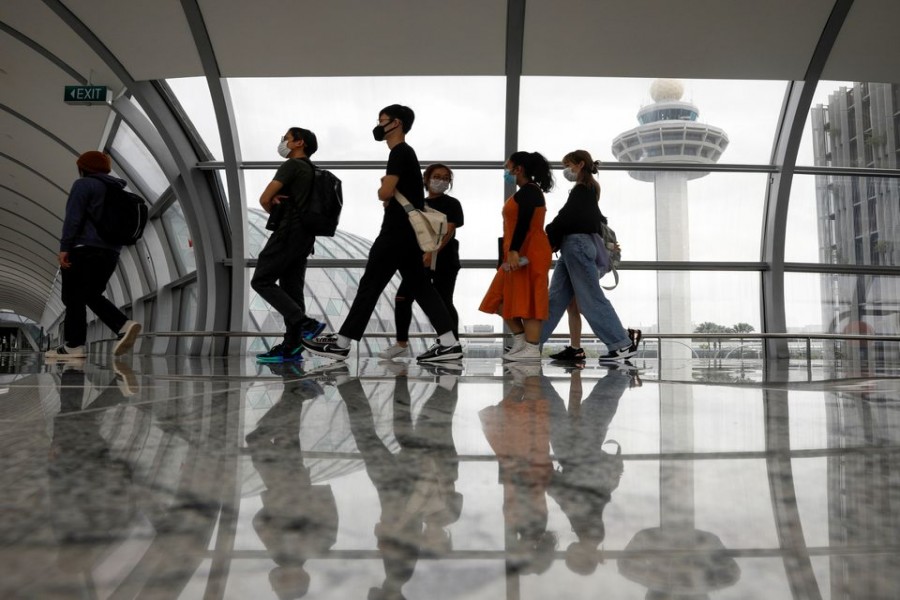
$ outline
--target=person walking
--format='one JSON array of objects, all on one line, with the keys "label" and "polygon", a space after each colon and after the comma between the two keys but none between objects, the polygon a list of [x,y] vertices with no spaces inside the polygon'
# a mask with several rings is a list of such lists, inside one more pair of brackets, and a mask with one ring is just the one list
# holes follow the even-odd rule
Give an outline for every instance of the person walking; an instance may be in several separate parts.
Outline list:
[{"label": "person walking", "polygon": [[105,289],[117,266],[121,246],[107,242],[100,235],[95,224],[99,220],[108,186],[125,187],[126,181],[110,175],[111,161],[108,155],[98,151],[89,151],[80,155],[76,161],[80,177],[74,183],[68,196],[58,258],[61,274],[61,298],[65,308],[63,344],[45,353],[45,357],[58,359],[71,358],[82,358],[86,356],[87,318],[86,308],[90,308],[104,324],[118,336],[113,349],[113,355],[121,355],[131,349],[141,331],[142,325],[130,319],[104,296]]},{"label": "person walking", "polygon": [[498,270],[479,308],[483,312],[501,315],[514,336],[514,342],[509,351],[503,354],[504,360],[519,361],[539,361],[541,357],[539,346],[543,322],[548,316],[548,277],[552,256],[551,247],[544,229],[546,206],[544,194],[552,189],[553,181],[549,163],[540,153],[519,151],[512,154],[505,164],[504,179],[519,186],[518,191],[505,202],[503,208],[502,266]]},{"label": "person walking", "polygon": [[303,337],[312,338],[321,333],[326,325],[307,315],[304,298],[304,285],[308,258],[313,252],[316,237],[304,231],[301,213],[302,204],[308,199],[313,185],[314,171],[310,158],[318,149],[317,137],[312,131],[298,127],[291,127],[280,140],[277,151],[285,160],[260,196],[260,203],[264,210],[271,215],[267,227],[274,230],[259,254],[251,286],[267,302],[283,316],[286,330],[283,341],[256,357],[261,362],[279,362],[301,360],[303,348],[299,342]]},{"label": "person walking", "polygon": [[600,186],[594,176],[598,171],[599,162],[595,162],[586,150],[576,150],[563,157],[564,178],[575,183],[564,206],[546,228],[547,236],[553,248],[560,251],[560,258],[555,267],[550,286],[549,315],[543,326],[540,338],[542,344],[547,340],[574,297],[580,311],[597,337],[606,344],[608,352],[600,358],[600,362],[613,362],[626,359],[636,354],[641,337],[641,330],[625,329],[611,304],[604,294],[600,285],[597,258],[598,247],[593,236],[598,234],[605,220],[599,208]]},{"label": "person walking", "polygon": [[361,339],[382,293],[398,269],[409,292],[417,301],[439,334],[437,343],[417,357],[417,361],[432,362],[463,358],[462,349],[453,330],[453,322],[438,293],[428,280],[422,267],[422,253],[405,209],[394,196],[399,191],[417,210],[424,208],[423,178],[415,150],[404,140],[415,119],[413,109],[395,103],[381,110],[373,134],[375,141],[385,141],[390,149],[386,174],[381,180],[378,197],[385,207],[381,230],[371,247],[366,267],[348,314],[337,334],[327,334],[311,340],[304,339],[300,342],[310,353],[342,361],[348,358],[351,341]]},{"label": "person walking", "polygon": [[[453,303],[453,298],[457,277],[460,269],[459,244],[455,237],[455,231],[465,223],[461,204],[457,199],[446,194],[453,184],[453,172],[447,165],[436,163],[426,168],[424,175],[424,185],[427,192],[426,205],[447,215],[447,231],[436,253],[424,253],[423,260],[426,278],[430,281],[440,296],[453,322],[453,334],[459,339],[458,313]],[[409,286],[405,279],[398,288],[395,298],[395,307],[396,343],[379,353],[380,358],[391,359],[409,355],[409,329],[412,318],[412,304],[415,299],[410,292]]]}]

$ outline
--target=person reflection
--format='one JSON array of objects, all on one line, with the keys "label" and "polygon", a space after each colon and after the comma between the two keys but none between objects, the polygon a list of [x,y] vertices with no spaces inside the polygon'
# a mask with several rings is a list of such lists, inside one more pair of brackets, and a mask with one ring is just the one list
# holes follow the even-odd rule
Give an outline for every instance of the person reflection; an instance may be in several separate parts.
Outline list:
[{"label": "person reflection", "polygon": [[411,579],[420,554],[443,555],[451,550],[452,542],[447,527],[460,517],[463,497],[455,489],[459,462],[451,427],[457,400],[456,381],[445,380],[443,385],[439,384],[423,407],[417,420],[413,422],[407,373],[398,373],[395,382],[393,402],[393,429],[401,450],[395,454],[391,453],[376,432],[373,414],[364,390],[358,379],[339,378],[337,388],[348,409],[352,433],[365,464],[367,473],[376,488],[381,506],[380,520],[374,528],[385,571],[385,578],[381,587],[371,588],[368,595],[369,600],[402,599],[402,586]]},{"label": "person reflection", "polygon": [[81,573],[90,578],[90,572],[115,544],[126,537],[136,512],[132,467],[125,461],[113,455],[108,441],[101,433],[101,425],[107,410],[123,402],[125,398],[113,379],[93,401],[89,400],[91,387],[87,385],[84,359],[71,359],[62,366],[59,390],[60,410],[53,420],[53,432],[48,467],[51,506],[50,519],[59,547],[57,561],[61,571],[72,574]]},{"label": "person reflection", "polygon": [[304,403],[325,393],[317,382],[304,376],[303,372],[295,363],[267,364],[273,372],[284,378],[284,390],[280,399],[259,421],[256,428],[245,437],[252,461],[266,488],[261,494],[262,507],[253,518],[253,526],[276,565],[269,573],[270,585],[280,600],[302,598],[308,591],[310,578],[304,566],[307,559],[327,552],[336,543],[338,519],[335,497],[330,485],[312,485],[309,469],[304,466],[300,438],[300,426]]},{"label": "person reflection", "polygon": [[550,404],[545,393],[550,381],[542,375],[540,365],[520,365],[506,366],[513,380],[501,403],[481,410],[479,414],[486,438],[497,456],[499,467],[499,479],[504,492],[503,510],[506,532],[506,545],[509,567],[521,573],[540,573],[546,571],[552,563],[557,543],[557,535],[547,530],[548,512],[546,493],[551,481],[553,470],[550,454]]},{"label": "person reflection", "polygon": [[605,377],[596,382],[590,394],[582,401],[581,371],[572,370],[568,409],[559,395],[549,382],[545,382],[545,393],[550,400],[552,448],[560,467],[553,473],[548,492],[567,516],[578,540],[569,545],[565,553],[566,564],[573,572],[586,575],[594,572],[603,558],[598,547],[605,538],[603,512],[624,471],[620,445],[613,440],[606,440],[607,431],[623,394],[638,379],[629,372],[630,367],[617,365],[609,369]]}]

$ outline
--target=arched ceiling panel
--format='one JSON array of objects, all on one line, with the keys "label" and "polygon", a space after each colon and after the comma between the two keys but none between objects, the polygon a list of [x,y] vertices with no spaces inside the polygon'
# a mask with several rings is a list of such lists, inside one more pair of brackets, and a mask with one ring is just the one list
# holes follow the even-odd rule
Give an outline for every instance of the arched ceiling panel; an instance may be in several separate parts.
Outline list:
[{"label": "arched ceiling panel", "polygon": [[506,0],[455,0],[451,2],[395,0],[364,2],[357,0],[330,0],[326,2],[298,2],[287,0],[262,0],[254,2],[239,0],[198,0],[222,75],[228,77],[270,76],[447,75],[503,75],[505,70]]},{"label": "arched ceiling panel", "polygon": [[[113,54],[136,81],[203,75],[202,67],[180,0],[156,0],[141,2],[114,0],[65,0],[64,4],[80,21],[86,25]],[[247,2],[247,7],[258,7],[258,2]],[[251,20],[243,23],[244,27],[253,22],[254,30],[258,24]],[[239,36],[233,39],[232,43],[243,42]]]},{"label": "arched ceiling panel", "polygon": [[0,177],[4,177],[0,184],[0,206],[13,210],[31,220],[36,221],[53,231],[61,229],[67,196],[67,190],[61,189],[24,167],[0,157]]},{"label": "arched ceiling panel", "polygon": [[876,82],[883,83],[900,83],[900,51],[898,51],[898,31],[900,31],[900,3],[896,0],[855,0],[836,42],[822,75],[823,80]]},{"label": "arched ceiling panel", "polygon": [[523,64],[523,75],[545,75],[735,79],[802,80],[834,3],[820,0],[763,0],[745,1],[701,0],[666,2],[655,0],[539,0],[527,2]]}]

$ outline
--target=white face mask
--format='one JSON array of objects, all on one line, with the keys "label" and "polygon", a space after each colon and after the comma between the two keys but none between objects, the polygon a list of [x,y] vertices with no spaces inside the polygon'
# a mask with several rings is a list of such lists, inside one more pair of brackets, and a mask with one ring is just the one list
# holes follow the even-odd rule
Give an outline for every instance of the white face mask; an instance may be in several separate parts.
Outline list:
[{"label": "white face mask", "polygon": [[438,179],[431,179],[429,183],[429,187],[430,191],[437,194],[441,194],[445,192],[449,189],[450,183],[451,182]]},{"label": "white face mask", "polygon": [[577,174],[570,167],[566,167],[563,171],[563,175],[565,179],[571,182],[577,182]]},{"label": "white face mask", "polygon": [[288,147],[288,143],[286,140],[282,140],[279,144],[277,150],[278,154],[283,158],[288,158],[291,151]]}]

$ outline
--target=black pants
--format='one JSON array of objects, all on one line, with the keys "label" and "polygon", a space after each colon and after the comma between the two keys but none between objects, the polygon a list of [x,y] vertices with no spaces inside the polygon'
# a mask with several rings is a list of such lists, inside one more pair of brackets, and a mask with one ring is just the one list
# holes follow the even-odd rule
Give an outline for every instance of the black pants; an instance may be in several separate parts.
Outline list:
[{"label": "black pants", "polygon": [[427,279],[422,266],[422,252],[418,247],[410,229],[409,235],[381,232],[371,247],[367,264],[356,295],[339,333],[351,339],[360,340],[381,295],[395,273],[399,270],[405,284],[424,312],[439,335],[453,330],[453,322],[438,293]]},{"label": "black pants", "polygon": [[286,326],[302,325],[309,320],[306,315],[304,295],[305,276],[308,259],[314,248],[315,238],[302,232],[280,229],[272,233],[258,257],[257,265],[251,281],[252,288],[277,311],[283,316]]},{"label": "black pants", "polygon": [[[453,303],[453,297],[457,278],[460,268],[458,257],[449,257],[439,256],[436,270],[432,271],[429,267],[424,269],[426,280],[430,282],[440,297],[452,321],[452,330],[457,339],[459,339],[459,320],[457,311]],[[417,300],[405,278],[397,290],[396,296],[395,311],[396,337],[398,341],[408,341],[409,330],[412,319],[412,303]],[[447,258],[449,262],[442,262]]]},{"label": "black pants", "polygon": [[64,327],[64,340],[66,345],[73,347],[84,345],[86,340],[87,317],[86,308],[90,308],[104,324],[117,334],[128,319],[113,303],[103,296],[108,282],[115,270],[118,262],[118,254],[111,250],[95,247],[84,246],[76,248],[69,252],[70,267],[61,269],[62,284],[61,299],[66,308]]}]

